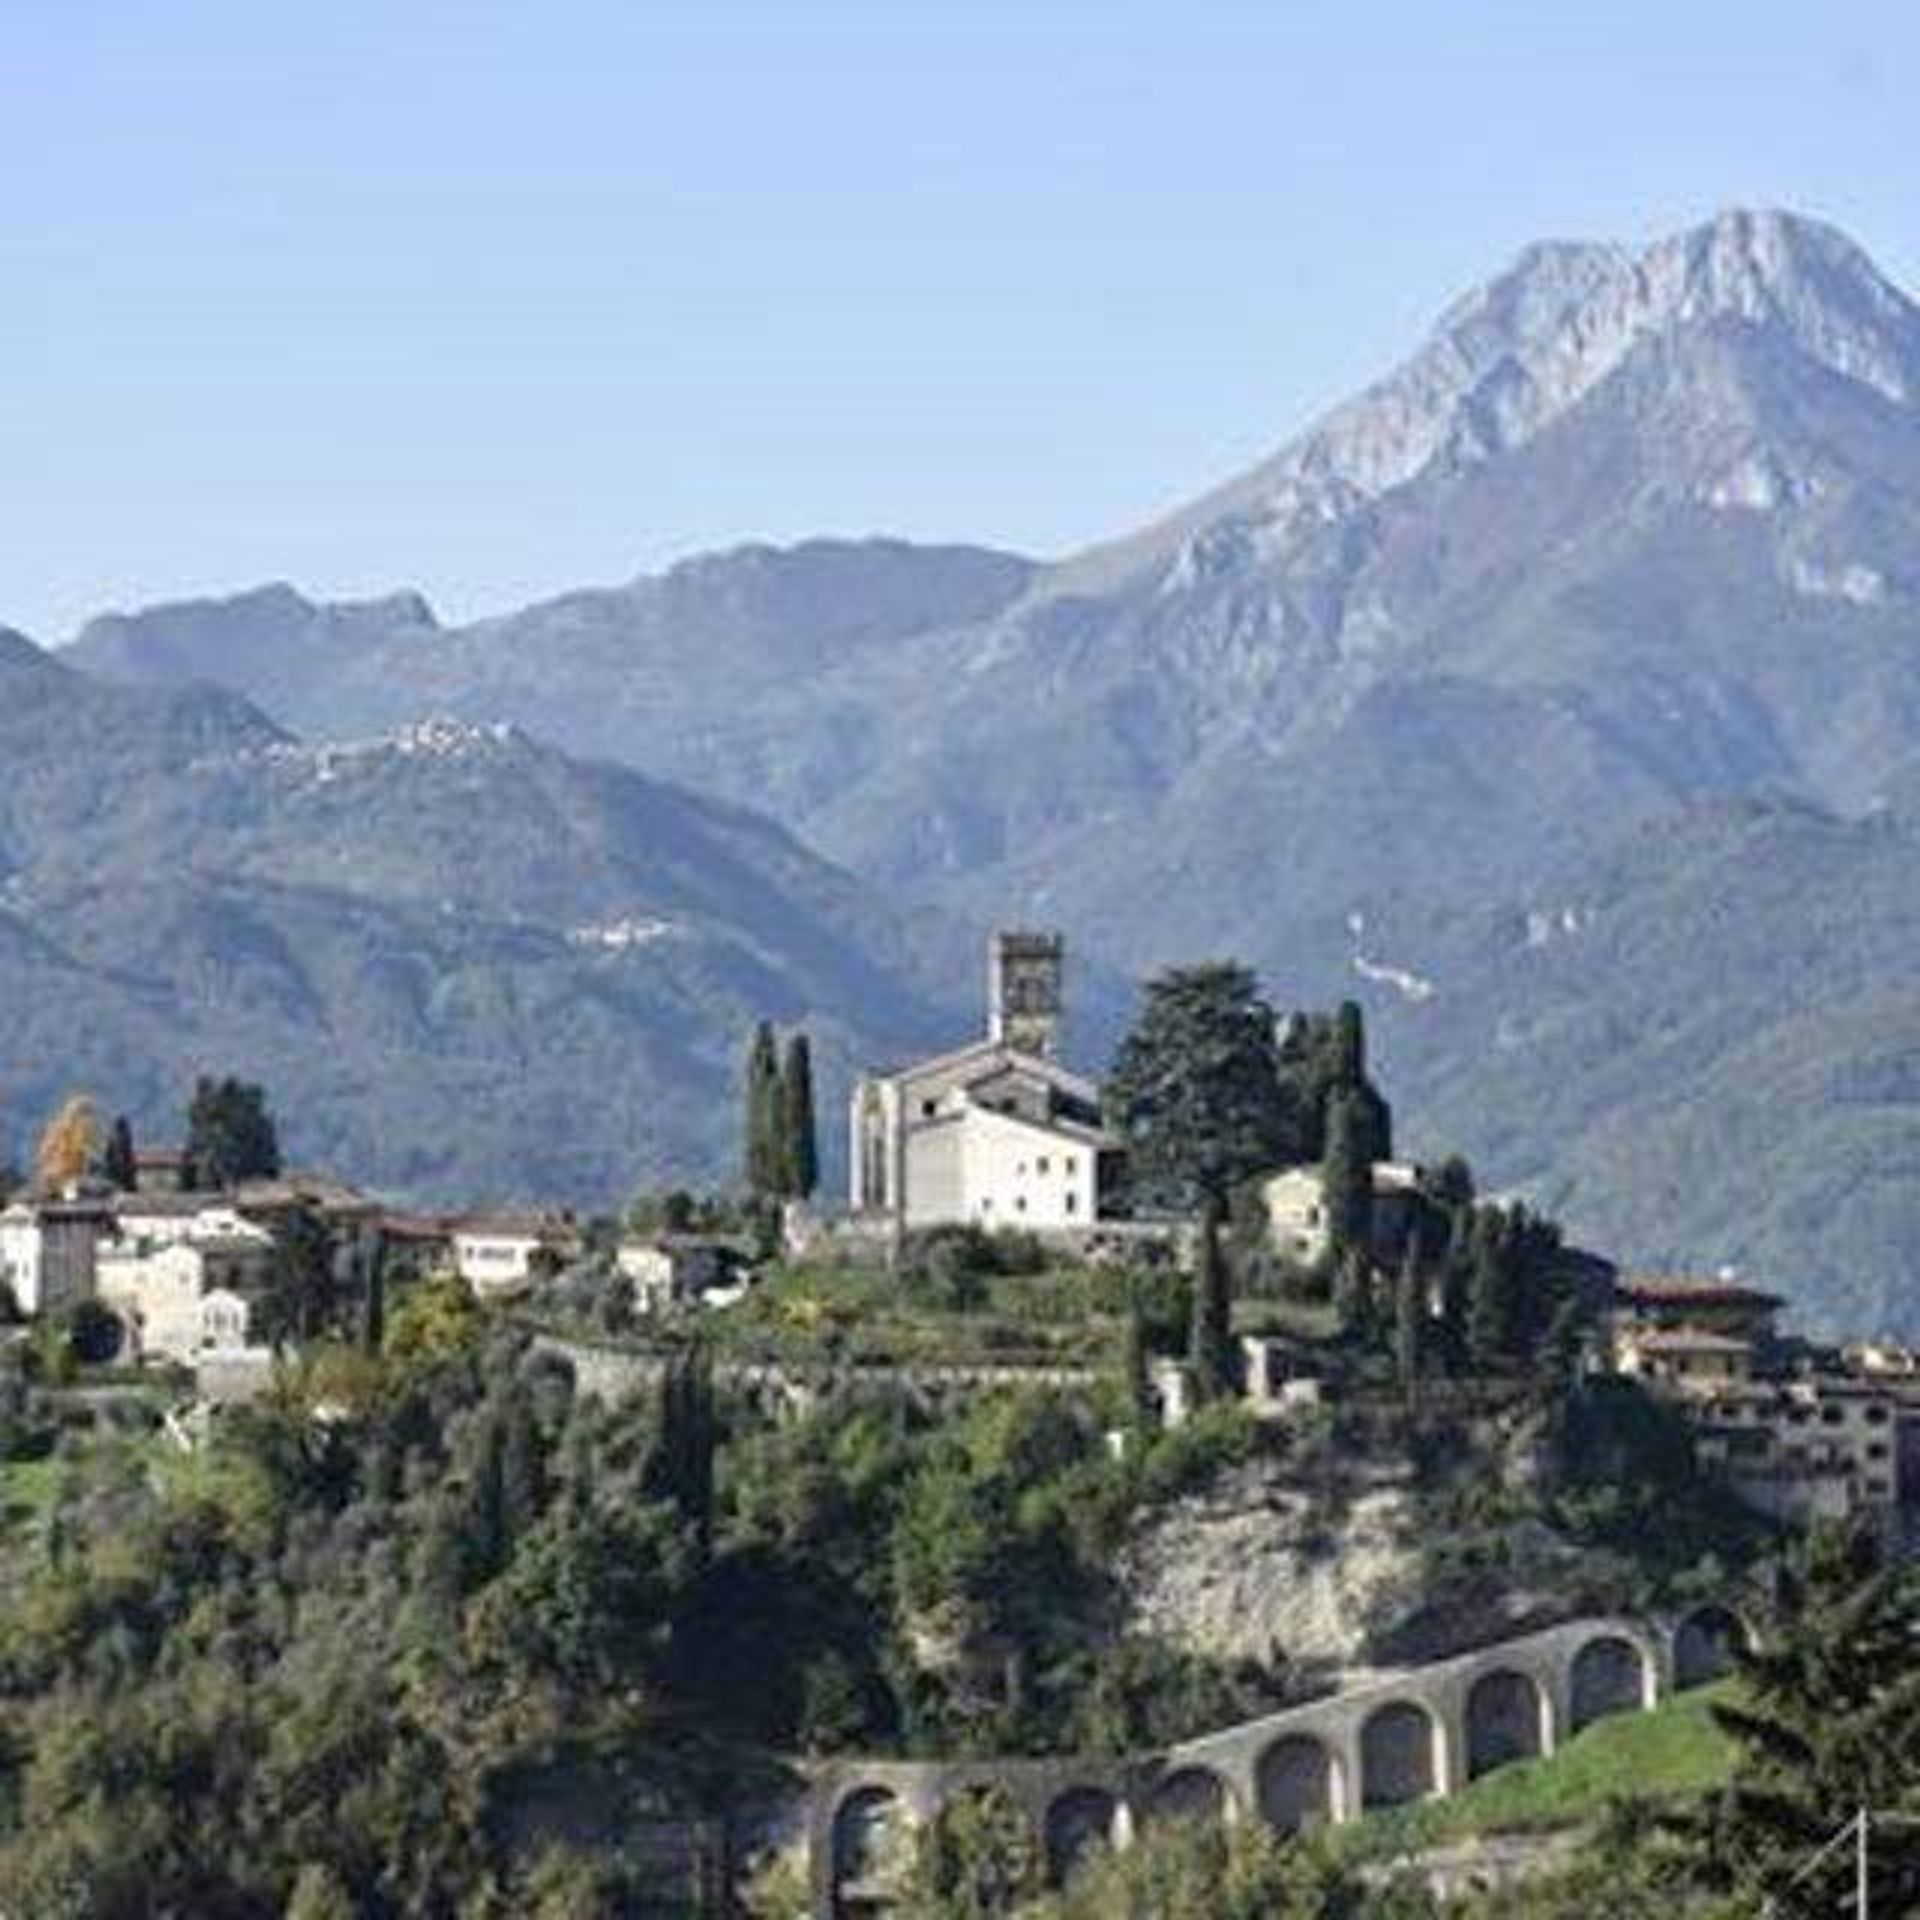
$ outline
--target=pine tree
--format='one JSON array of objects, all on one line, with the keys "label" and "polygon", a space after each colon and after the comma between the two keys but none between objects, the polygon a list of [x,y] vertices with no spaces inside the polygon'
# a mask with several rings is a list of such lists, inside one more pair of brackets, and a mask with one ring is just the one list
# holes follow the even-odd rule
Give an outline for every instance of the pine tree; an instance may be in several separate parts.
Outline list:
[{"label": "pine tree", "polygon": [[1286,1113],[1272,1009],[1259,995],[1253,973],[1236,963],[1217,963],[1165,971],[1148,982],[1140,1015],[1119,1049],[1105,1092],[1110,1120],[1127,1144],[1130,1175],[1137,1194],[1153,1202],[1190,1210],[1206,1197],[1223,1207],[1237,1183],[1277,1164],[1286,1136]]},{"label": "pine tree", "polygon": [[757,1197],[777,1195],[782,1185],[780,1134],[780,1072],[773,1026],[764,1020],[757,1023],[748,1052],[745,1069],[744,1170],[747,1189]]},{"label": "pine tree", "polygon": [[1875,1537],[1865,1529],[1817,1532],[1781,1580],[1776,1618],[1760,1647],[1735,1651],[1742,1684],[1735,1702],[1714,1704],[1713,1717],[1739,1748],[1731,1787],[1688,1826],[1702,1877],[1758,1900],[1795,1878],[1796,1913],[1851,1913],[1854,1865],[1850,1849],[1832,1849],[1823,1861],[1814,1858],[1849,1816],[1862,1807],[1882,1817],[1879,1843],[1870,1847],[1869,1907],[1873,1913],[1906,1914],[1920,1908],[1920,1851],[1911,1842],[1920,1809],[1920,1682],[1913,1665],[1913,1623],[1920,1610],[1920,1577],[1911,1566],[1886,1561]]},{"label": "pine tree", "polygon": [[260,1086],[231,1077],[213,1078],[204,1076],[197,1080],[188,1115],[186,1154],[196,1182],[210,1189],[227,1188],[248,1180],[277,1178],[282,1166],[277,1127]]},{"label": "pine tree", "polygon": [[1322,1200],[1331,1250],[1336,1259],[1345,1259],[1351,1252],[1367,1253],[1371,1244],[1373,1185],[1372,1163],[1361,1135],[1359,1098],[1349,1089],[1333,1095],[1328,1108],[1325,1157],[1322,1163]]},{"label": "pine tree", "polygon": [[115,1119],[109,1131],[102,1166],[103,1175],[117,1191],[131,1193],[138,1189],[138,1169],[131,1123],[123,1114]]},{"label": "pine tree", "polygon": [[787,1196],[804,1200],[811,1197],[818,1185],[818,1159],[813,1085],[809,1037],[803,1032],[796,1032],[788,1042],[780,1083],[782,1130],[784,1146],[783,1191]]},{"label": "pine tree", "polygon": [[1425,1333],[1428,1310],[1426,1277],[1419,1263],[1417,1244],[1410,1243],[1399,1275],[1395,1304],[1395,1363],[1402,1391],[1410,1401],[1417,1396],[1425,1362]]},{"label": "pine tree", "polygon": [[1203,1399],[1219,1398],[1234,1389],[1236,1371],[1231,1329],[1230,1278],[1220,1244],[1218,1206],[1210,1197],[1202,1203],[1195,1268],[1192,1283],[1189,1355],[1199,1396]]}]

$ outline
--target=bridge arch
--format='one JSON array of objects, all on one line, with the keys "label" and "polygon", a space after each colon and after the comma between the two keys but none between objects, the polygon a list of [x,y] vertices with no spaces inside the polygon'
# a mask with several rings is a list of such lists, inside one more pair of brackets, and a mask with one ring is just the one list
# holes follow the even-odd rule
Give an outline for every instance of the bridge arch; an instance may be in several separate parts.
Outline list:
[{"label": "bridge arch", "polygon": [[1255,1764],[1255,1795],[1260,1816],[1278,1833],[1291,1834],[1311,1825],[1342,1820],[1347,1813],[1347,1784],[1339,1756],[1327,1743],[1310,1733],[1284,1734],[1262,1750]]},{"label": "bridge arch", "polygon": [[1532,1676],[1513,1667],[1500,1667],[1479,1676],[1467,1690],[1463,1720],[1464,1763],[1468,1780],[1514,1761],[1537,1757],[1551,1751],[1553,1740],[1552,1710],[1548,1691]]},{"label": "bridge arch", "polygon": [[1736,1653],[1751,1644],[1747,1627],[1737,1614],[1723,1605],[1709,1604],[1695,1608],[1681,1618],[1674,1631],[1672,1655],[1675,1690],[1707,1684],[1733,1670]]},{"label": "bridge arch", "polygon": [[1431,1797],[1439,1791],[1446,1776],[1442,1722],[1424,1703],[1404,1698],[1377,1707],[1364,1721],[1360,1735],[1361,1807],[1365,1809],[1398,1805]]},{"label": "bridge arch", "polygon": [[912,1843],[912,1822],[906,1806],[896,1793],[881,1784],[854,1788],[835,1807],[831,1830],[831,1856],[834,1906],[837,1913],[859,1914],[886,1901],[896,1890],[909,1865]]},{"label": "bridge arch", "polygon": [[1149,1802],[1149,1817],[1155,1820],[1198,1820],[1219,1821],[1229,1817],[1232,1805],[1230,1792],[1224,1778],[1211,1767],[1199,1764],[1187,1764],[1169,1771],[1154,1785]]},{"label": "bridge arch", "polygon": [[1048,1881],[1055,1886],[1063,1886],[1082,1865],[1124,1845],[1127,1837],[1126,1810],[1115,1794],[1101,1787],[1081,1786],[1067,1789],[1048,1805],[1043,1819],[1043,1844]]},{"label": "bridge arch", "polygon": [[1607,1715],[1650,1708],[1656,1700],[1656,1680],[1649,1650],[1620,1632],[1602,1632],[1584,1642],[1574,1654],[1569,1671],[1569,1728],[1575,1731]]}]

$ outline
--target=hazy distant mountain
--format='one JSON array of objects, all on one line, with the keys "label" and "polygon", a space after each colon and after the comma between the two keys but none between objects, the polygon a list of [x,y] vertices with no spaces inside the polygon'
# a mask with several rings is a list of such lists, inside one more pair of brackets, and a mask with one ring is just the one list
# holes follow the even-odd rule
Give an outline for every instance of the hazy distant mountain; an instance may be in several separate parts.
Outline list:
[{"label": "hazy distant mountain", "polygon": [[[1629,1161],[1582,1147],[1555,1113],[1578,1106],[1580,1135],[1666,1107],[1676,1114],[1743,1058],[1734,1037],[1682,1073],[1636,1041],[1632,1082],[1585,1062],[1583,1089],[1551,1048],[1520,1043],[1490,1063],[1471,1042],[1486,1026],[1442,941],[1430,995],[1410,999],[1351,928],[1459,923],[1606,865],[1618,838],[1725,802],[1764,792],[1851,817],[1909,786],[1920,757],[1920,313],[1839,233],[1787,215],[1735,213],[1647,248],[1538,245],[1446,313],[1410,361],[1250,472],[1155,526],[1055,566],[872,546],[721,555],[652,581],[442,633],[409,618],[276,709],[322,731],[436,709],[529,722],[558,738],[766,808],[873,883],[985,918],[1044,918],[1133,966],[1220,948],[1254,958],[1289,997],[1319,998],[1357,979],[1390,1020],[1386,1044],[1493,1179],[1557,1176],[1481,1094],[1498,1085],[1510,1110],[1548,1115],[1577,1224],[1624,1226],[1625,1250],[1719,1260],[1744,1251],[1725,1216],[1726,1169],[1696,1133],[1669,1131],[1677,1169],[1656,1228],[1623,1194]],[[1629,930],[1671,892],[1635,886],[1619,897],[1620,950],[1643,955],[1632,980],[1590,969],[1578,990],[1623,1019],[1663,1023],[1708,999],[1750,1004],[1764,953],[1794,950],[1805,899],[1737,862],[1697,872],[1702,914],[1772,913],[1772,934],[1734,952]],[[1836,1228],[1809,1228],[1808,1288],[1845,1285],[1855,1251]],[[1920,1250],[1919,1198],[1887,1202],[1881,1245]],[[1801,1038],[1810,1058],[1856,1045],[1836,1028]],[[1826,1006],[1817,974],[1795,999]],[[131,664],[170,676],[154,649]],[[875,565],[893,592],[868,602]]]},{"label": "hazy distant mountain", "polygon": [[[944,937],[917,951],[912,928],[766,820],[617,768],[577,763],[511,729],[432,723],[358,746],[301,747],[226,693],[151,694],[91,682],[7,634],[0,642],[0,1001],[0,1110],[16,1142],[76,1085],[152,1130],[174,1127],[194,1071],[233,1068],[265,1079],[287,1121],[292,1151],[397,1190],[456,1199],[544,1195],[605,1204],[645,1179],[709,1175],[731,1150],[736,1062],[748,1024],[761,1014],[812,1028],[830,1094],[854,1059],[934,1039],[975,957]],[[830,1103],[822,1114],[829,1153],[837,1144]]]},{"label": "hazy distant mountain", "polygon": [[1390,911],[1361,927],[1356,945],[1400,983],[1377,1015],[1416,1152],[1472,1140],[1485,1169],[1531,1189],[1601,1243],[1679,1265],[1733,1264],[1776,1281],[1814,1325],[1920,1331],[1920,985],[1920,809],[1907,802],[1850,822],[1794,801],[1735,800],[1641,827],[1604,855],[1549,878],[1524,902],[1473,912]]}]

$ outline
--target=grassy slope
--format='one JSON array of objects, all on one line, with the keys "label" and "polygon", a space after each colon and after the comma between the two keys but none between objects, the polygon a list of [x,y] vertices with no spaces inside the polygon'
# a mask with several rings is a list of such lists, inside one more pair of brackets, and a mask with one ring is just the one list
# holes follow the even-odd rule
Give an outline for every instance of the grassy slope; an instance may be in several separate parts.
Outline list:
[{"label": "grassy slope", "polygon": [[1728,1682],[1673,1697],[1652,1712],[1611,1717],[1583,1730],[1550,1759],[1516,1763],[1487,1774],[1450,1799],[1375,1814],[1336,1835],[1336,1845],[1362,1859],[1388,1859],[1469,1835],[1539,1830],[1576,1825],[1596,1818],[1610,1801],[1623,1798],[1674,1799],[1697,1793],[1723,1782],[1730,1770],[1733,1747],[1710,1718],[1709,1705],[1728,1696]]}]

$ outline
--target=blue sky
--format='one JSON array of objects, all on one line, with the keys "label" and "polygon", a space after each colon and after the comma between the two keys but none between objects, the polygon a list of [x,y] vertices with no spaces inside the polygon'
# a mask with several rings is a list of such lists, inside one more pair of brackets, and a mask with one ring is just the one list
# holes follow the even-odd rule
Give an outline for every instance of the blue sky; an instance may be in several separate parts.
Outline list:
[{"label": "blue sky", "polygon": [[617,0],[289,5],[10,0],[0,21],[0,619],[54,642],[91,611],[281,577],[326,594],[419,585],[452,617],[650,568],[700,547],[834,530],[990,540],[1049,554],[1122,531],[1250,461],[1410,347],[1442,304],[1543,234],[1646,238],[1731,204],[1785,204],[1837,220],[1910,287],[1920,286],[1920,8],[1907,4],[1286,4],[739,4]]}]

